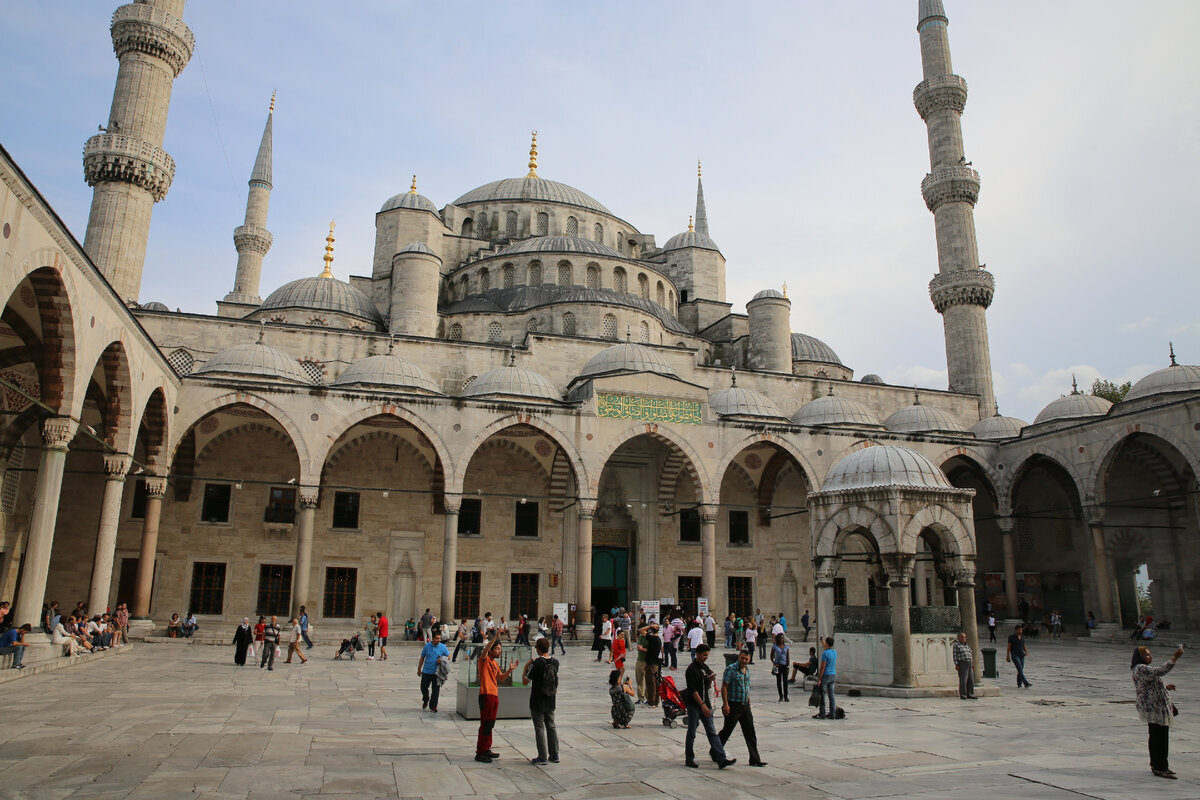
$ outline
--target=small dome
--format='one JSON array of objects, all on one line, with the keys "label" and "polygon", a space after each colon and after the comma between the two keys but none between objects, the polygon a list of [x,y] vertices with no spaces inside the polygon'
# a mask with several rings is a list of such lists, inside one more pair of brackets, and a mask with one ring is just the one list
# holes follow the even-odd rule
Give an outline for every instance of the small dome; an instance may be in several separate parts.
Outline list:
[{"label": "small dome", "polygon": [[217,352],[198,368],[192,374],[207,374],[220,373],[261,378],[273,378],[294,381],[305,384],[313,383],[295,358],[281,351],[261,343],[235,345]]},{"label": "small dome", "polygon": [[884,380],[877,374],[870,373],[870,374],[865,375],[860,379],[860,383],[874,385],[885,385]]},{"label": "small dome", "polygon": [[820,492],[870,488],[897,487],[939,489],[954,489],[943,471],[930,459],[909,449],[897,446],[868,446],[843,457],[830,471],[820,488]]},{"label": "small dome", "polygon": [[414,190],[410,190],[403,193],[395,195],[385,202],[381,208],[379,213],[385,212],[396,209],[410,209],[423,210],[438,215],[439,211],[433,202],[423,195],[418,193]]},{"label": "small dome", "polygon": [[964,432],[964,427],[953,415],[941,409],[916,403],[894,413],[885,420],[884,424],[890,431],[904,433],[935,432]]},{"label": "small dome", "polygon": [[504,201],[538,201],[567,204],[577,206],[611,216],[611,212],[596,200],[580,190],[565,184],[535,176],[521,178],[513,178],[496,181],[477,188],[463,195],[453,202],[455,206],[462,206],[473,203]]},{"label": "small dome", "polygon": [[1034,425],[1038,424],[1058,420],[1104,416],[1112,406],[1111,402],[1101,397],[1075,392],[1059,398],[1048,404],[1035,418]]},{"label": "small dome", "polygon": [[589,360],[578,377],[589,377],[612,373],[631,372],[646,372],[655,373],[670,377],[678,377],[676,372],[654,351],[642,345],[630,342],[624,342],[607,348]]},{"label": "small dome", "polygon": [[511,397],[523,399],[533,399],[562,401],[562,393],[543,376],[530,370],[514,366],[507,366],[488,371],[478,376],[463,392],[463,397]]},{"label": "small dome", "polygon": [[338,386],[350,386],[355,385],[400,390],[409,390],[413,389],[435,393],[440,393],[437,386],[430,376],[417,365],[403,358],[391,354],[371,356],[354,363],[344,371],[331,385]]},{"label": "small dome", "polygon": [[792,416],[791,420],[794,424],[808,426],[845,426],[878,428],[883,427],[876,415],[866,406],[859,401],[830,394],[810,401]]},{"label": "small dome", "polygon": [[1125,397],[1125,401],[1138,399],[1154,395],[1178,392],[1200,392],[1200,367],[1173,363],[1169,366],[1152,373],[1135,383]]},{"label": "small dome", "polygon": [[800,333],[791,333],[792,361],[805,361],[835,364],[840,366],[844,366],[837,354],[824,342],[812,336]]},{"label": "small dome", "polygon": [[767,396],[760,392],[750,389],[734,386],[711,392],[709,396],[709,405],[713,412],[722,416],[743,416],[784,419],[782,415]]},{"label": "small dome", "polygon": [[775,289],[764,289],[754,295],[750,302],[761,299],[769,298],[780,299],[787,299],[785,295],[780,291]]},{"label": "small dome", "polygon": [[414,241],[398,252],[403,253],[419,253],[431,255],[440,258],[433,250],[423,243],[418,241]]},{"label": "small dome", "polygon": [[515,254],[547,252],[552,253],[576,253],[622,259],[626,258],[603,244],[582,237],[562,236],[538,236],[519,241],[511,244],[499,251],[498,256]]},{"label": "small dome", "polygon": [[1017,418],[1002,416],[997,412],[994,416],[980,420],[969,429],[978,439],[987,440],[998,440],[1018,437],[1022,429],[1029,424]]},{"label": "small dome", "polygon": [[167,312],[171,309],[163,303],[155,301],[151,301],[141,305],[141,309],[145,310],[163,312]]},{"label": "small dome", "polygon": [[348,283],[335,278],[319,276],[299,279],[286,284],[273,292],[264,300],[260,310],[284,309],[293,308],[307,310],[327,311],[344,314],[369,321],[377,326],[383,326],[383,320],[377,308],[366,294]]},{"label": "small dome", "polygon": [[692,230],[673,235],[663,246],[662,251],[669,251],[692,247],[711,250],[719,252],[719,248],[715,241],[705,234]]}]

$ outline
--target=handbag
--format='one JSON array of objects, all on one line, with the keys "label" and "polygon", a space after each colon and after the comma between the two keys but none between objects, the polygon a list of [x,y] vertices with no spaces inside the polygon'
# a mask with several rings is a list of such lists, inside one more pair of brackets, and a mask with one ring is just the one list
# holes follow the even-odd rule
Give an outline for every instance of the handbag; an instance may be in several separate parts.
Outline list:
[{"label": "handbag", "polygon": [[247,657],[251,659],[255,658],[255,652],[254,647],[252,644],[247,647]]},{"label": "handbag", "polygon": [[280,657],[282,656],[282,652],[278,644],[275,648],[275,657]]},{"label": "handbag", "polygon": [[819,682],[813,689],[809,697],[808,702],[810,706],[817,707],[821,706],[821,686]]},{"label": "handbag", "polygon": [[1172,715],[1177,717],[1179,714],[1179,710],[1177,706],[1174,702],[1170,702],[1170,708]]}]

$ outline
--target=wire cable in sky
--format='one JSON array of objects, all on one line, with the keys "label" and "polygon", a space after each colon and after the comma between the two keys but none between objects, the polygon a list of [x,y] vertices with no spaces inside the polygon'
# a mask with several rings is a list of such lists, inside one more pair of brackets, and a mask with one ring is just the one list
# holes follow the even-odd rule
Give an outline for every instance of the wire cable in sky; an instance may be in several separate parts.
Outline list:
[{"label": "wire cable in sky", "polygon": [[[201,55],[201,51],[198,47],[194,52],[194,58],[199,69],[213,120],[214,128],[231,183],[236,187],[237,183],[222,137],[214,103],[205,72]],[[184,7],[188,25],[194,31],[193,17],[190,7]]]}]

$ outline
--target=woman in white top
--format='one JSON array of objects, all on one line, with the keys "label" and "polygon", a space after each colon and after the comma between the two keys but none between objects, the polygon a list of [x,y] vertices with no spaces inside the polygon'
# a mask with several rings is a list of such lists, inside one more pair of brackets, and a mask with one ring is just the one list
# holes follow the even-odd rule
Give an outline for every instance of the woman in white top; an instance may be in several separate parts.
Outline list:
[{"label": "woman in white top", "polygon": [[64,654],[68,656],[74,656],[80,654],[83,648],[77,639],[69,634],[66,630],[60,617],[59,621],[54,627],[52,633],[52,644],[60,645],[64,645]]}]

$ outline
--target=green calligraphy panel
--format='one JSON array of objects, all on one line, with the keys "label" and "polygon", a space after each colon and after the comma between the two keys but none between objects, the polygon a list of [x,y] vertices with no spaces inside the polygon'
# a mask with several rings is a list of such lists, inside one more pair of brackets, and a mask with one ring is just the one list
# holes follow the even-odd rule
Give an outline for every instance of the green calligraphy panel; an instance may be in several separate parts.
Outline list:
[{"label": "green calligraphy panel", "polygon": [[598,394],[598,415],[602,417],[643,421],[682,424],[703,424],[702,403],[695,401],[650,397],[608,394]]}]

